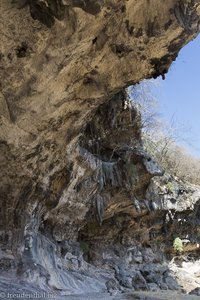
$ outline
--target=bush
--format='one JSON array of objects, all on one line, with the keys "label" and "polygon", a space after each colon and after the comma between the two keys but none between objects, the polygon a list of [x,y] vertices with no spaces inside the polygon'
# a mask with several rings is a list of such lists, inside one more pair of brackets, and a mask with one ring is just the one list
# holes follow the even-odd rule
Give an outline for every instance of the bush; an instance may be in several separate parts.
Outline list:
[{"label": "bush", "polygon": [[169,193],[173,193],[174,191],[174,187],[172,182],[168,182],[166,186],[168,190]]},{"label": "bush", "polygon": [[183,252],[183,244],[182,240],[178,237],[176,238],[175,239],[173,243],[173,247],[175,251],[179,253]]}]

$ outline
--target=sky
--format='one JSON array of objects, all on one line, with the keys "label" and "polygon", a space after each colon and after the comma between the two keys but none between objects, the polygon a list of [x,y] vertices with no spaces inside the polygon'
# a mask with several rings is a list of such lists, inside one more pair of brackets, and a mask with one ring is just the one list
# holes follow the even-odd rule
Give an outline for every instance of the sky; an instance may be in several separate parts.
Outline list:
[{"label": "sky", "polygon": [[182,142],[190,154],[200,158],[200,34],[196,39],[187,44],[180,52],[178,57],[171,67],[168,73],[165,80],[158,79],[158,84],[156,84],[156,96],[160,103],[160,110],[163,117],[169,121],[173,118],[177,124],[186,129],[183,133],[183,139],[188,140],[185,144]]}]

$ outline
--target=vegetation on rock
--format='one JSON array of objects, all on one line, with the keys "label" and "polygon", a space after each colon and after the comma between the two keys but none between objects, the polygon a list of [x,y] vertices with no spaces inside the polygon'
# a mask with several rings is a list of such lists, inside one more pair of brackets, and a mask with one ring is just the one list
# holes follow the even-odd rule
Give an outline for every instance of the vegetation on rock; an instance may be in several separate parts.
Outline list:
[{"label": "vegetation on rock", "polygon": [[175,238],[173,243],[173,247],[176,252],[180,254],[182,251],[183,253],[183,244],[182,240],[178,237],[176,238]]}]

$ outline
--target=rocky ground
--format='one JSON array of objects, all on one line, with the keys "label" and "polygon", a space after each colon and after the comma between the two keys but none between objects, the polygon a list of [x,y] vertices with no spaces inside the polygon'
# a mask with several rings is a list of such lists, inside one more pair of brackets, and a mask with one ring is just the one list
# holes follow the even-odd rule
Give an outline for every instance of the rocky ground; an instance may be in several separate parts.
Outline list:
[{"label": "rocky ground", "polygon": [[76,295],[78,294],[68,296],[66,295],[62,296],[56,291],[52,291],[48,292],[43,290],[40,290],[33,288],[29,285],[26,288],[23,283],[19,284],[12,283],[5,279],[1,278],[1,284],[0,286],[1,290],[0,295],[0,299],[12,299],[21,298],[25,300],[29,299],[33,300],[34,299],[50,299],[61,300],[65,299],[70,300],[94,300],[98,299],[107,300],[136,300],[134,299],[143,300],[198,300],[199,296],[195,295],[191,295],[185,294],[175,291],[142,291],[134,292],[136,291],[130,292],[132,291],[122,293],[118,293],[114,295],[110,295],[110,294],[106,292],[96,293],[86,293],[83,295]]},{"label": "rocky ground", "polygon": [[200,295],[200,261],[198,260],[194,260],[192,261],[184,261],[179,264],[181,265],[178,265],[172,262],[170,264],[170,269],[173,273],[173,275],[177,280],[178,284],[183,287],[184,290],[188,293],[189,293],[196,289],[197,288],[199,288],[199,297]]}]

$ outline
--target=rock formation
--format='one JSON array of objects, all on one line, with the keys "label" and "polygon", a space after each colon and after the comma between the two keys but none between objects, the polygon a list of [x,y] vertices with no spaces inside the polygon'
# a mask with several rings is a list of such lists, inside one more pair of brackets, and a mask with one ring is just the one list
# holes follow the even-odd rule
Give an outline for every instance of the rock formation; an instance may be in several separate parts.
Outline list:
[{"label": "rock formation", "polygon": [[[188,217],[188,210],[195,219],[195,230],[199,231],[199,189],[195,187],[180,192],[181,188],[174,182],[177,191],[169,191],[171,179],[167,178],[168,190],[164,191],[165,197],[159,195],[151,178],[164,173],[142,148],[140,133],[140,114],[128,98],[124,89],[145,79],[165,75],[181,48],[198,34],[200,21],[200,0],[170,0],[166,1],[148,0],[101,0],[1,0],[0,7],[1,16],[0,83],[0,144],[1,178],[0,182],[1,212],[0,224],[1,252],[2,288],[11,287],[4,279],[11,276],[13,290],[17,290],[19,281],[23,282],[25,290],[38,289],[55,292],[59,295],[65,294],[97,292],[106,290],[106,281],[109,289],[143,289],[164,288],[179,289],[164,266],[160,283],[151,278],[153,267],[148,264],[163,263],[165,250],[159,246],[173,236],[174,220]],[[192,200],[183,205],[187,194]]]}]

